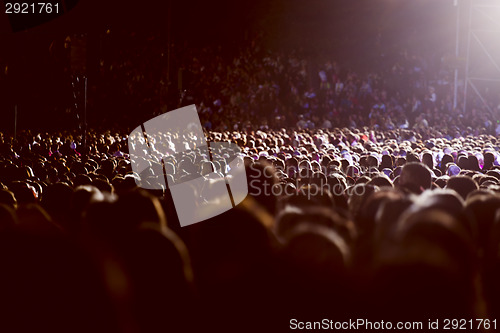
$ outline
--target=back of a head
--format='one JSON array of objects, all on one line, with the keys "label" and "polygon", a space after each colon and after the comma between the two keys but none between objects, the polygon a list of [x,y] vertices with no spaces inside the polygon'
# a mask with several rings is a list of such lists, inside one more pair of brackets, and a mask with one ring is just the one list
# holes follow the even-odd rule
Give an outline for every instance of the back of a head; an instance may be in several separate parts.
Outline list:
[{"label": "back of a head", "polygon": [[146,222],[141,224],[134,233],[128,235],[125,242],[120,247],[119,253],[128,272],[132,288],[134,290],[132,307],[142,330],[149,332],[161,330],[170,331],[190,331],[193,323],[189,321],[189,317],[192,313],[193,295],[192,282],[193,274],[187,249],[181,239],[169,229],[162,227],[155,222],[150,223]]},{"label": "back of a head", "polygon": [[380,167],[381,169],[386,168],[392,169],[393,167],[393,161],[391,155],[383,155]]},{"label": "back of a head", "polygon": [[[341,318],[346,310],[346,302],[349,298],[348,270],[351,252],[345,241],[335,231],[321,226],[301,224],[297,226],[285,244],[281,254],[283,276],[280,280],[280,287],[284,289],[284,306],[289,314],[296,311],[302,315],[322,315],[333,311]],[[331,302],[331,297],[335,298],[335,302]]]},{"label": "back of a head", "polygon": [[429,153],[427,152],[423,154],[422,159],[422,163],[426,165],[431,169],[435,168],[434,167],[434,163],[432,155]]},{"label": "back of a head", "polygon": [[446,185],[446,187],[455,191],[465,200],[469,194],[475,190],[479,189],[479,187],[475,181],[471,178],[467,176],[452,176],[448,181]]},{"label": "back of a head", "polygon": [[349,209],[356,220],[361,211],[360,211],[363,206],[365,202],[370,196],[373,193],[379,190],[377,186],[366,184],[356,184],[356,185],[347,189],[346,191],[349,197],[348,201]]},{"label": "back of a head", "polygon": [[493,167],[495,160],[495,156],[494,154],[490,152],[486,152],[484,155],[484,163],[483,170],[488,170]]},{"label": "back of a head", "polygon": [[465,202],[459,194],[452,190],[448,189],[444,189],[438,188],[439,189],[428,190],[424,192],[418,197],[416,199],[416,205],[421,208],[427,208],[431,207],[438,208],[442,209],[454,216],[458,213],[464,208]]},{"label": "back of a head", "polygon": [[[309,289],[322,288],[330,288],[327,286],[336,281],[340,282],[342,275],[346,274],[346,269],[350,261],[350,250],[344,239],[333,230],[322,226],[302,224],[296,227],[294,231],[287,240],[283,250],[286,259],[291,266],[296,269],[294,276],[299,277],[298,281],[302,280],[302,284],[307,280],[311,285],[302,286]],[[315,285],[311,282],[322,284],[321,286]]]},{"label": "back of a head", "polygon": [[120,225],[124,228],[127,228],[131,230],[135,229],[141,222],[154,222],[166,226],[166,220],[165,213],[158,199],[143,189],[136,189],[120,195],[116,205],[117,215],[116,213],[117,219],[121,219]]},{"label": "back of a head", "polygon": [[197,279],[197,290],[207,304],[203,314],[205,320],[211,325],[220,325],[227,322],[234,323],[251,314],[259,317],[268,315],[271,302],[261,302],[269,295],[272,277],[270,267],[273,260],[272,239],[271,234],[263,222],[262,218],[266,210],[262,207],[254,206],[249,204],[252,200],[258,205],[252,197],[246,199],[238,206],[206,221],[186,227],[190,235],[188,243],[192,259],[194,272]]},{"label": "back of a head", "polygon": [[382,174],[379,174],[371,179],[367,184],[376,186],[381,187],[379,188],[386,187],[393,188],[393,184],[389,178],[389,177],[386,176]]},{"label": "back of a head", "polygon": [[73,193],[71,210],[73,215],[73,218],[80,219],[82,214],[89,204],[94,201],[98,201],[104,198],[102,192],[92,185],[81,185],[76,187],[74,193]]},{"label": "back of a head", "polygon": [[478,234],[478,244],[480,247],[484,247],[489,237],[495,219],[495,215],[500,205],[500,198],[498,195],[488,194],[478,194],[473,197],[468,199],[466,203],[466,211],[470,213],[474,217]]},{"label": "back of a head", "polygon": [[378,168],[379,166],[379,162],[376,157],[375,157],[371,155],[367,157],[366,160],[367,167],[371,167]]},{"label": "back of a head", "polygon": [[478,159],[476,156],[472,155],[468,157],[469,165],[469,169],[475,171],[481,171]]},{"label": "back of a head", "polygon": [[9,188],[14,194],[19,204],[32,204],[37,202],[37,199],[31,187],[29,187],[27,183],[23,182],[13,182],[9,187]]},{"label": "back of a head", "polygon": [[[443,265],[450,265],[448,269],[468,270],[472,269],[475,264],[475,255],[471,236],[465,226],[449,212],[439,207],[432,206],[414,211],[411,209],[405,212],[398,222],[399,239],[402,246],[423,246],[421,252],[411,252],[411,256],[415,256],[419,260],[428,260]],[[427,257],[424,248],[428,247],[430,251],[435,246],[445,251],[454,264],[450,261],[439,262],[443,257]]]},{"label": "back of a head", "polygon": [[[224,264],[229,260],[237,260],[239,266],[249,264],[253,265],[257,263],[258,258],[263,259],[263,255],[268,253],[270,244],[269,241],[269,231],[261,219],[265,210],[254,200],[250,198],[234,209],[229,210],[206,221],[190,226],[188,231],[193,235],[193,255],[197,258],[205,258],[202,260],[197,260],[204,270],[212,270],[217,268],[217,265]],[[213,280],[216,276],[206,276],[207,279]]]},{"label": "back of a head", "polygon": [[429,168],[424,164],[419,162],[411,162],[404,165],[402,169],[401,174],[399,178],[399,187],[415,194],[420,194],[425,190],[431,188],[432,182],[431,172]]},{"label": "back of a head", "polygon": [[[395,242],[379,258],[373,286],[374,301],[378,303],[381,311],[391,313],[394,319],[406,319],[432,315],[439,318],[450,316],[471,315],[474,308],[474,278],[477,267],[475,254],[472,242],[465,229],[460,222],[442,210],[433,208],[428,208],[416,211],[408,210],[399,218]],[[380,302],[382,294],[384,300]]]}]

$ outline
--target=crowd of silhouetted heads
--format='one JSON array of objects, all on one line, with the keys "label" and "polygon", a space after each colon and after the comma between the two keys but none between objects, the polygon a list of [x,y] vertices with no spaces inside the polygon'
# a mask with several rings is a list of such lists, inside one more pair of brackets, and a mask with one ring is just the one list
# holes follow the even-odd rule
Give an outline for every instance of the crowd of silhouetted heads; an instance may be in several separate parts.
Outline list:
[{"label": "crowd of silhouetted heads", "polygon": [[[397,130],[375,132],[348,129],[283,131],[207,132],[210,141],[236,143],[241,147],[248,183],[248,197],[235,208],[203,222],[180,228],[168,188],[147,191],[136,186],[138,175],[132,171],[126,139],[120,134],[91,132],[85,147],[78,137],[67,133],[43,134],[21,133],[16,140],[0,135],[0,325],[8,332],[98,332],[289,331],[289,319],[312,321],[326,318],[339,321],[359,318],[393,321],[445,318],[496,318],[500,312],[500,259],[498,250],[500,243],[500,141],[488,135],[453,138],[433,137],[424,138]],[[194,163],[192,155],[184,154],[178,159],[173,154],[167,159],[172,177],[208,177],[205,171],[180,166]],[[227,174],[230,155],[220,155],[210,163],[216,175],[207,182],[219,181]]]}]

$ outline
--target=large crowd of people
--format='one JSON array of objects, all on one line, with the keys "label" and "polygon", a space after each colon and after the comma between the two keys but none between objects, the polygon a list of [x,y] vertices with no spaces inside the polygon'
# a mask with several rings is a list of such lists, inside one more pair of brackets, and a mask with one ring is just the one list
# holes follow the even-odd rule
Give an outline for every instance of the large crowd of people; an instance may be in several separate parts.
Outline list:
[{"label": "large crowd of people", "polygon": [[[289,331],[291,323],[354,320],[422,322],[425,329],[429,320],[457,319],[485,318],[492,329],[500,312],[500,256],[500,145],[496,96],[491,95],[487,106],[472,99],[465,111],[460,95],[457,107],[453,107],[451,71],[444,60],[430,62],[404,51],[390,57],[378,70],[363,74],[343,67],[336,62],[306,55],[303,51],[283,52],[266,50],[256,38],[239,51],[226,54],[219,48],[192,49],[178,46],[172,49],[172,62],[185,71],[181,97],[169,109],[185,104],[195,104],[208,141],[238,145],[245,167],[249,195],[233,209],[202,222],[181,228],[168,186],[141,188],[148,174],[138,174],[132,170],[128,133],[124,129],[81,132],[65,131],[48,133],[25,130],[15,136],[0,133],[0,326],[7,332],[47,331],[54,332],[100,332]],[[100,79],[90,87],[89,108],[113,108],[115,119],[127,102],[152,117],[167,110],[165,101],[171,101],[163,74],[167,69],[158,70],[153,61],[163,62],[166,54],[146,60],[140,51],[134,58],[121,54],[100,64]],[[209,184],[225,181],[234,155],[223,151],[209,164],[199,162],[196,147],[180,158],[175,154],[184,153],[186,137],[179,135],[175,142],[154,142],[157,161],[141,161],[162,171],[172,182],[206,176]],[[145,47],[148,56],[165,50]]]},{"label": "large crowd of people", "polygon": [[[239,144],[246,169],[249,196],[235,208],[206,221],[180,228],[168,188],[148,190],[138,188],[139,176],[132,171],[126,134],[88,132],[86,147],[78,133],[21,133],[17,139],[1,135],[0,184],[0,247],[2,323],[10,332],[34,330],[42,327],[55,331],[87,332],[92,331],[121,332],[195,331],[208,328],[223,331],[289,331],[290,321],[347,320],[360,317],[375,321],[423,321],[448,318],[496,318],[500,310],[498,210],[500,202],[500,160],[498,139],[491,135],[445,137],[429,131],[424,138],[420,132],[406,129],[380,130],[363,129],[295,129],[244,131],[206,131],[210,141]],[[167,158],[172,170],[180,169],[192,176],[206,177],[201,169],[181,167],[194,161],[189,153],[181,159]],[[230,163],[228,155],[221,155],[211,164],[221,181]],[[164,153],[169,156],[184,149],[181,140]]]},{"label": "large crowd of people", "polygon": [[89,95],[91,106],[97,111],[101,109],[112,110],[118,115],[134,118],[166,112],[181,105],[197,104],[204,127],[210,130],[278,129],[282,127],[319,128],[349,127],[353,128],[367,126],[380,129],[415,128],[437,127],[452,136],[457,132],[472,131],[476,133],[495,134],[498,126],[500,98],[493,90],[479,88],[485,100],[479,98],[471,91],[465,109],[463,95],[463,80],[459,81],[457,100],[454,107],[454,69],[451,55],[431,54],[404,49],[366,56],[366,62],[373,64],[370,70],[357,70],[348,63],[342,63],[330,54],[321,54],[302,49],[270,48],[263,41],[263,35],[251,35],[241,47],[218,46],[192,47],[188,43],[166,47],[164,39],[154,35],[141,36],[117,33],[109,39],[117,38],[116,43],[127,44],[128,48],[101,60],[98,79],[93,81],[95,92]]}]

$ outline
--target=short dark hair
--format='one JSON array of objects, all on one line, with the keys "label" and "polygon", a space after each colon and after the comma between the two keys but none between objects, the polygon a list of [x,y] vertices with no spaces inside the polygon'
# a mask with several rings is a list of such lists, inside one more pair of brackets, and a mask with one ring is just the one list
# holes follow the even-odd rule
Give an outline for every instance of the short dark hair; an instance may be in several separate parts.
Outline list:
[{"label": "short dark hair", "polygon": [[409,162],[403,166],[399,179],[399,187],[409,191],[416,194],[420,194],[423,190],[431,188],[432,182],[431,171],[425,164],[418,162]]}]

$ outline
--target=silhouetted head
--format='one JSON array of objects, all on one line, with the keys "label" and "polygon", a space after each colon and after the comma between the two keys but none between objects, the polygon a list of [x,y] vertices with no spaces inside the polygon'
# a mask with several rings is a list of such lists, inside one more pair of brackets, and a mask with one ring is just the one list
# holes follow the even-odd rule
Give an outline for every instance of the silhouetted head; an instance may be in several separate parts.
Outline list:
[{"label": "silhouetted head", "polygon": [[431,172],[429,168],[425,165],[421,163],[417,162],[412,162],[404,165],[399,178],[399,188],[401,188],[415,194],[420,194],[425,190],[431,188],[432,181]]},{"label": "silhouetted head", "polygon": [[446,185],[446,187],[455,191],[465,200],[470,193],[475,190],[479,189],[479,187],[475,181],[471,178],[466,176],[454,176],[449,179]]}]

